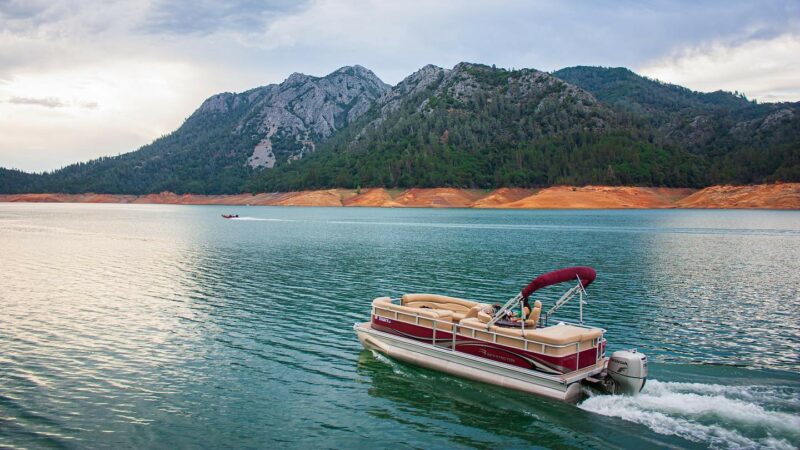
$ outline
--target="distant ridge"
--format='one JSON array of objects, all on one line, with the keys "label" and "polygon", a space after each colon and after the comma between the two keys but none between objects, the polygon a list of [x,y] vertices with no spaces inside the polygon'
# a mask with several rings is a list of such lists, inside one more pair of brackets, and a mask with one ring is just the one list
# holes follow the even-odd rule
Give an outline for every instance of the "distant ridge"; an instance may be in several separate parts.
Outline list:
[{"label": "distant ridge", "polygon": [[131,153],[79,163],[43,175],[0,168],[0,193],[64,192],[71,193],[147,194],[168,191],[179,193],[224,194],[334,188],[382,187],[531,188],[558,185],[619,185],[701,187],[724,183],[747,184],[780,181],[800,181],[800,103],[757,104],[735,93],[717,92],[706,94],[644,78],[624,68],[570,67],[550,74],[532,69],[507,70],[479,64],[461,63],[449,70],[428,64],[392,88],[363,66],[345,66],[321,78],[295,73],[282,82],[239,93],[224,93],[211,96],[175,131]]}]

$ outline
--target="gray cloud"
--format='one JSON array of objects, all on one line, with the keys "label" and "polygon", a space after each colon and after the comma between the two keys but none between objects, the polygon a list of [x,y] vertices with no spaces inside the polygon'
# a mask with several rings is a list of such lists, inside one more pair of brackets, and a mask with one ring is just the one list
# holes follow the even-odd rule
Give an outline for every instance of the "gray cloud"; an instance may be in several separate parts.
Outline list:
[{"label": "gray cloud", "polygon": [[263,30],[272,19],[301,11],[309,6],[311,0],[243,0],[227,1],[201,0],[186,2],[166,0],[153,4],[138,28],[143,31],[153,33],[180,34],[208,34],[220,31],[239,33],[246,33]]},{"label": "gray cloud", "polygon": [[50,97],[36,98],[15,96],[9,99],[7,103],[18,105],[31,105],[49,108],[56,108],[77,107],[85,109],[94,109],[98,107],[98,102],[67,102],[55,97]]},{"label": "gray cloud", "polygon": [[59,108],[67,106],[61,100],[52,97],[42,98],[13,97],[7,101],[9,103],[19,105],[32,105],[41,106],[49,108]]},{"label": "gray cloud", "polygon": [[38,14],[46,7],[43,4],[32,1],[6,0],[0,0],[0,17],[7,19],[18,19],[27,18]]},{"label": "gray cloud", "polygon": [[65,0],[49,2],[40,0],[0,0],[0,30],[15,32],[29,32],[35,30],[44,25],[59,23],[68,18],[75,15],[76,9],[73,1]]},{"label": "gray cloud", "polygon": [[0,45],[0,76],[7,78],[15,67],[54,68],[93,58],[97,60],[127,55],[198,61],[285,75],[299,70],[319,74],[345,64],[359,63],[385,76],[390,84],[427,63],[449,66],[463,60],[496,64],[508,67],[531,67],[550,71],[577,64],[638,67],[684,47],[722,40],[734,46],[752,39],[767,39],[800,28],[800,3],[794,1],[686,0],[644,2],[629,0],[543,2],[504,0],[485,1],[455,0],[428,1],[322,0],[225,0],[0,0]]}]

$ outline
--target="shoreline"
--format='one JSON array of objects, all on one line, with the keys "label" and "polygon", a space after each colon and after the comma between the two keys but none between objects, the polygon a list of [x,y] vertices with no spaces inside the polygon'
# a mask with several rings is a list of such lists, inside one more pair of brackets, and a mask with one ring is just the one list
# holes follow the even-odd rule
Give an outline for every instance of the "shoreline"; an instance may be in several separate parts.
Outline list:
[{"label": "shoreline", "polygon": [[800,210],[800,182],[736,186],[713,186],[702,189],[610,186],[557,186],[539,189],[505,188],[490,190],[447,188],[413,188],[405,190],[378,188],[369,188],[358,191],[350,189],[334,189],[276,193],[212,195],[163,193],[142,195],[100,194],[89,193],[83,194],[0,194],[0,202],[164,204],[189,205],[272,206],[381,207],[516,209],[771,209]]}]

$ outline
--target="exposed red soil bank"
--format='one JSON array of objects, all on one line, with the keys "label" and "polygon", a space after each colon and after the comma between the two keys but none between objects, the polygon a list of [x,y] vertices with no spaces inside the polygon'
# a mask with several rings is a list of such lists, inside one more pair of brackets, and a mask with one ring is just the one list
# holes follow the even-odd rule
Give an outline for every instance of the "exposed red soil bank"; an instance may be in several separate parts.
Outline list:
[{"label": "exposed red soil bank", "polygon": [[377,207],[396,207],[403,206],[394,201],[388,191],[382,188],[372,188],[348,198],[342,199],[343,206]]},{"label": "exposed red soil bank", "polygon": [[471,207],[481,196],[473,191],[453,188],[412,188],[395,197],[395,201],[403,206],[414,207]]},{"label": "exposed red soil bank", "polygon": [[377,188],[357,192],[353,190],[339,189],[278,193],[219,195],[176,194],[167,192],[142,196],[99,194],[30,194],[0,195],[0,202],[116,203],[183,204],[196,205],[313,206],[429,207],[447,208],[452,207],[527,209],[610,209],[673,208],[715,208],[800,209],[800,182],[745,186],[714,186],[702,190],[684,189],[594,186],[576,187],[557,186],[536,191],[516,188],[502,188],[492,191],[469,190],[450,188],[415,188],[400,192]]},{"label": "exposed red soil bank", "polygon": [[750,208],[771,209],[800,209],[800,183],[783,183],[781,184],[741,186],[714,186],[706,188],[678,201],[677,206],[683,208],[705,208],[746,209]]},{"label": "exposed red soil bank", "polygon": [[484,197],[476,201],[472,206],[476,208],[498,208],[502,206],[522,199],[534,195],[535,191],[533,190],[517,188],[500,188],[493,191]]},{"label": "exposed red soil bank", "polygon": [[646,209],[673,208],[675,200],[691,194],[694,190],[684,189],[593,186],[577,187],[558,186],[544,189],[535,194],[516,201],[495,206],[501,208],[526,209]]}]

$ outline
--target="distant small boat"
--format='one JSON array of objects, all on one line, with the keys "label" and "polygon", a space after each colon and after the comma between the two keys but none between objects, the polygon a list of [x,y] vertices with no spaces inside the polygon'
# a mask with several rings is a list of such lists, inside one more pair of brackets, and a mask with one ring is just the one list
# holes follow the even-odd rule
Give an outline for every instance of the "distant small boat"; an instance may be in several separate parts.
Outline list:
[{"label": "distant small boat", "polygon": [[239,215],[237,214],[222,214],[222,217],[226,219],[240,218],[239,217]]}]

